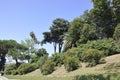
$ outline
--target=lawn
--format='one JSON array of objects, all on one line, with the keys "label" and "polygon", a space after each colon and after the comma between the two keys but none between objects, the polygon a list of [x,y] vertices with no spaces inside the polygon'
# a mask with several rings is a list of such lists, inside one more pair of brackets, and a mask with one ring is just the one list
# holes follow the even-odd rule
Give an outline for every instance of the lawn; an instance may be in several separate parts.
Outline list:
[{"label": "lawn", "polygon": [[7,78],[11,80],[13,79],[16,80],[73,80],[73,78],[71,77],[52,77],[38,76],[33,76],[21,75],[23,76],[17,75],[16,76],[10,75],[12,76],[8,75],[10,76],[6,75]]}]

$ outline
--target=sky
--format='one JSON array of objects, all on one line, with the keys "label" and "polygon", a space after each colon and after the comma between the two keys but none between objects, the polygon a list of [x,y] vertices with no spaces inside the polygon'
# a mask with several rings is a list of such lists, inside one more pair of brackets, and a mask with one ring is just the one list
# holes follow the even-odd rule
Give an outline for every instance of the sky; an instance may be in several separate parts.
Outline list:
[{"label": "sky", "polygon": [[[93,6],[91,2],[91,0],[0,0],[0,40],[7,40],[11,39],[15,40],[20,43],[22,39],[23,40],[24,40],[28,38],[32,38],[29,35],[29,34],[32,30],[35,34],[38,40],[40,41],[44,38],[43,37],[42,33],[48,31],[49,31],[49,27],[52,25],[52,21],[56,19],[57,18],[63,18],[69,21],[72,21],[74,18],[79,17],[83,14],[85,10],[90,10]],[[42,46],[42,47],[46,49],[48,53],[52,54],[54,50],[53,49],[53,45],[51,44],[46,44]],[[41,46],[40,47],[41,49]]]}]

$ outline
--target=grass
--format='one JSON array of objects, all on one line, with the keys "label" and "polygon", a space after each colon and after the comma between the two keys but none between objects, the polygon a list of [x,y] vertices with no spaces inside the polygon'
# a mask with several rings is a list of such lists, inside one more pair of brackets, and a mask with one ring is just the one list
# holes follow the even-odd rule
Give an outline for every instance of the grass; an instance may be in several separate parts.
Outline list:
[{"label": "grass", "polygon": [[38,76],[33,76],[21,75],[23,76],[19,75],[15,76],[11,75],[6,75],[7,78],[11,80],[13,79],[18,80],[73,80],[73,77],[52,77]]}]

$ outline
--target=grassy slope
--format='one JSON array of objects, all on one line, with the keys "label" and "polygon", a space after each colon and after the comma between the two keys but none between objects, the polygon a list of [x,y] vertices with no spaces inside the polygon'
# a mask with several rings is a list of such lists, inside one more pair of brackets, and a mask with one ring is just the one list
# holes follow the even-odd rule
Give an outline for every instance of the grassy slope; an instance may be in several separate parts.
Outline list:
[{"label": "grassy slope", "polygon": [[[39,69],[32,72],[23,76],[18,76],[20,75],[16,76],[7,76],[8,78],[12,78],[22,80],[72,80],[72,77],[71,76],[79,75],[88,74],[95,74],[106,73],[107,71],[103,69],[106,65],[110,63],[114,63],[120,61],[120,54],[118,54],[116,55],[110,56],[105,58],[105,59],[107,62],[108,63],[98,65],[94,67],[90,68],[86,68],[85,65],[87,64],[83,63],[82,64],[82,68],[80,68],[74,71],[70,72],[69,73],[65,71],[64,66],[62,66],[58,68],[56,68],[56,69],[52,74],[45,76],[44,76],[41,74]],[[120,70],[116,70],[119,72],[120,72]]]}]

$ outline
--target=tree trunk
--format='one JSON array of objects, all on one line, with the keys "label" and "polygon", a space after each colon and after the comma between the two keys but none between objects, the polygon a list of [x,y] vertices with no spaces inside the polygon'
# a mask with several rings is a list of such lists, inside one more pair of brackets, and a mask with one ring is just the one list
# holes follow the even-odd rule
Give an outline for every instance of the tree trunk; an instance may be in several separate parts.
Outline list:
[{"label": "tree trunk", "polygon": [[63,43],[59,43],[59,53],[61,53]]},{"label": "tree trunk", "polygon": [[54,53],[56,53],[56,48],[57,44],[55,42],[53,43],[54,49]]},{"label": "tree trunk", "polygon": [[16,66],[18,66],[19,65],[17,57],[15,60],[16,62]]}]

